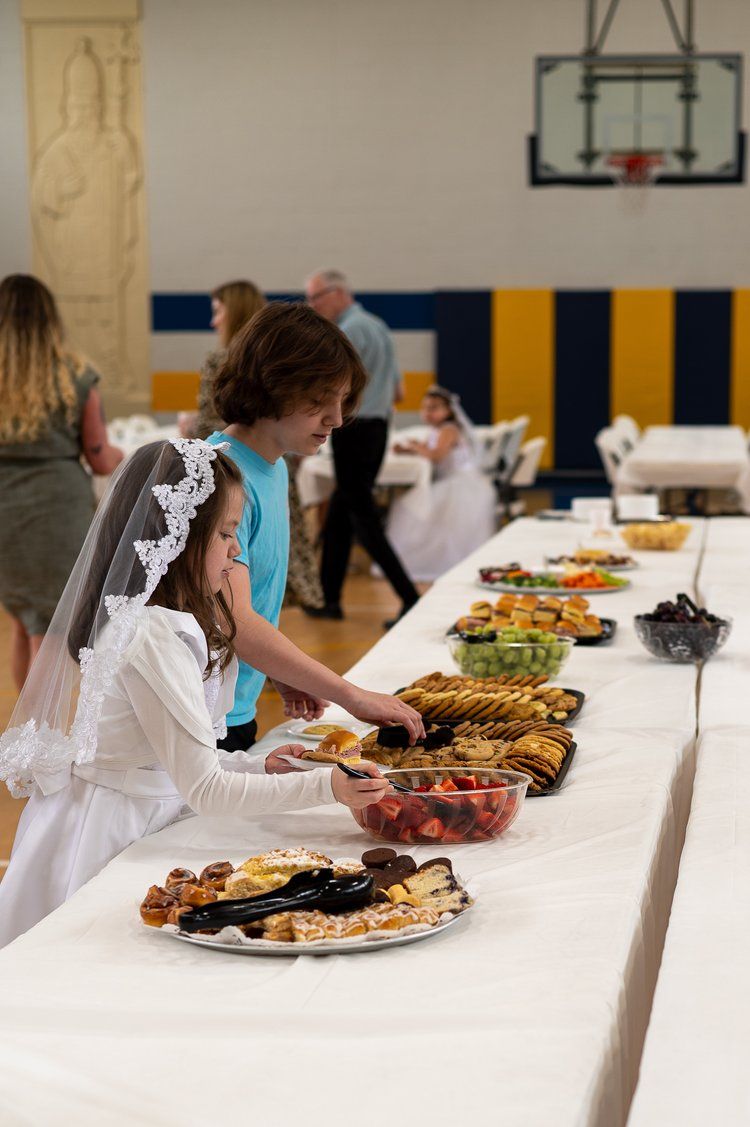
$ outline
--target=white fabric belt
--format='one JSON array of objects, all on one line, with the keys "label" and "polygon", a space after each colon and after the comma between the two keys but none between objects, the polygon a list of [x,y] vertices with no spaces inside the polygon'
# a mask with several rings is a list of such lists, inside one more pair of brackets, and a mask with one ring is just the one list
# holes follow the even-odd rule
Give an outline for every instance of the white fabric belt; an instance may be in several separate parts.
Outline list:
[{"label": "white fabric belt", "polygon": [[95,767],[85,764],[72,767],[73,774],[89,782],[119,791],[132,797],[144,797],[168,799],[181,797],[169,775],[165,771],[136,768],[120,771]]}]

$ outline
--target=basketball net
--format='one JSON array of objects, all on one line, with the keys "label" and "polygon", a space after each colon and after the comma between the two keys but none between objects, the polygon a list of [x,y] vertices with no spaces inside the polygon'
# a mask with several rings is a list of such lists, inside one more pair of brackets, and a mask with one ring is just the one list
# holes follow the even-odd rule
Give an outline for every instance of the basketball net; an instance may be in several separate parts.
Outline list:
[{"label": "basketball net", "polygon": [[664,154],[660,152],[617,152],[608,154],[606,161],[608,171],[616,185],[626,190],[620,193],[621,210],[626,214],[641,215],[645,210],[651,188],[665,162]]}]

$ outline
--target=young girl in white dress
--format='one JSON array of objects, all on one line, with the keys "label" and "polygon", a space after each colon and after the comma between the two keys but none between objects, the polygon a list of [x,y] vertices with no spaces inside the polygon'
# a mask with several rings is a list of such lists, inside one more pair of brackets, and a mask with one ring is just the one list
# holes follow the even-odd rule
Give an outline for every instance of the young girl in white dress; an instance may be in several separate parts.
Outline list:
[{"label": "young girl in white dress", "polygon": [[216,738],[227,730],[222,721],[232,704],[237,665],[233,650],[234,621],[223,591],[239,547],[235,536],[244,504],[241,474],[232,461],[204,441],[179,440],[146,445],[118,470],[92,526],[6,732],[0,738],[0,776],[16,796],[31,795],[20,821],[10,863],[0,887],[0,946],[22,933],[67,899],[129,844],[170,824],[186,812],[250,816],[306,808],[337,801],[356,808],[378,800],[390,788],[373,767],[371,780],[354,780],[330,768],[297,773],[278,755],[303,751],[299,745],[282,746],[267,757],[217,751]]},{"label": "young girl in white dress", "polygon": [[472,425],[462,409],[457,395],[434,385],[425,393],[420,410],[422,420],[431,428],[424,442],[411,441],[393,446],[396,453],[407,453],[428,459],[433,465],[432,483],[426,496],[422,491],[407,492],[394,503],[388,516],[387,535],[408,573],[417,580],[434,580],[486,541],[495,531],[495,494],[491,481],[480,471]]}]

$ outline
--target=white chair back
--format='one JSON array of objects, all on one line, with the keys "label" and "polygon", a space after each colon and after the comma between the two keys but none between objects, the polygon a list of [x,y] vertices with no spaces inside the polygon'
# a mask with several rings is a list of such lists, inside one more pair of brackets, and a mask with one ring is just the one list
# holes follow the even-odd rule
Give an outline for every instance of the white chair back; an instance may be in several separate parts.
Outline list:
[{"label": "white chair back", "polygon": [[626,414],[621,414],[616,416],[612,421],[611,426],[615,431],[620,433],[627,442],[628,446],[628,450],[633,449],[640,439],[641,435],[641,431],[639,425],[633,417]]},{"label": "white chair back", "polygon": [[521,449],[519,459],[510,484],[514,487],[530,487],[535,484],[541,457],[547,441],[545,437],[536,437],[524,443]]},{"label": "white chair back", "polygon": [[524,415],[515,418],[508,425],[508,433],[506,441],[501,453],[504,463],[498,474],[500,482],[510,482],[517,466],[523,441],[529,422],[529,417]]},{"label": "white chair back", "polygon": [[624,435],[613,427],[605,427],[600,430],[595,438],[595,443],[603,463],[607,480],[611,483],[615,482],[618,471],[631,447],[625,448],[624,444],[627,440]]},{"label": "white chair back", "polygon": [[494,473],[503,455],[510,428],[510,424],[506,422],[500,422],[490,427],[484,428],[484,434],[476,434],[479,441],[479,461],[480,469],[487,473]]}]

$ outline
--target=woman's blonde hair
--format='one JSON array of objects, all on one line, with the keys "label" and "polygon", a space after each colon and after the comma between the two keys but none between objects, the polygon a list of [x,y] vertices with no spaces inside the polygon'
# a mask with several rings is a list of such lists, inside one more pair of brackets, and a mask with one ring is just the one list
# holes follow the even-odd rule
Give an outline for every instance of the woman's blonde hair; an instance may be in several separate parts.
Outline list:
[{"label": "woman's blonde hair", "polygon": [[33,276],[17,274],[8,276],[0,283],[0,400],[2,404],[0,415],[0,443],[34,442],[48,432],[50,417],[62,409],[70,423],[75,423],[78,407],[74,373],[83,369],[83,361],[65,348],[63,328],[54,299],[47,287]]},{"label": "woman's blonde hair", "polygon": [[227,347],[235,335],[257,312],[267,304],[265,296],[261,290],[252,282],[245,280],[240,280],[223,284],[212,291],[211,298],[221,301],[227,312],[224,343]]}]

